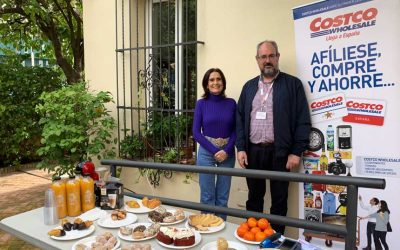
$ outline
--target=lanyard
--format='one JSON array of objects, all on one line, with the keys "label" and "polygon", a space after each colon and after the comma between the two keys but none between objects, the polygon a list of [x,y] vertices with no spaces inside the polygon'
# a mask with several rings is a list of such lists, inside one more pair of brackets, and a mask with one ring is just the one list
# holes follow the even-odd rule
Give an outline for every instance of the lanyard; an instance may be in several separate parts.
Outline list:
[{"label": "lanyard", "polygon": [[[272,90],[273,85],[275,81],[275,79],[276,79],[280,72],[279,69],[277,73],[270,83],[271,85],[269,89],[268,90],[268,91],[262,100],[261,104],[263,107],[265,103],[268,98],[270,93]],[[262,74],[261,76],[260,74],[259,83],[264,84],[264,82],[262,78]],[[263,89],[261,86],[261,93],[259,94],[263,95]]]},{"label": "lanyard", "polygon": [[[269,87],[267,92],[262,100],[261,104],[263,107],[270,94],[271,93],[274,82],[275,79],[274,79],[271,84],[270,87]],[[260,92],[261,96],[263,93],[263,86],[261,86],[260,90],[261,94]],[[261,78],[260,76],[260,81],[258,81],[262,84],[264,84],[262,80],[261,82]]]}]

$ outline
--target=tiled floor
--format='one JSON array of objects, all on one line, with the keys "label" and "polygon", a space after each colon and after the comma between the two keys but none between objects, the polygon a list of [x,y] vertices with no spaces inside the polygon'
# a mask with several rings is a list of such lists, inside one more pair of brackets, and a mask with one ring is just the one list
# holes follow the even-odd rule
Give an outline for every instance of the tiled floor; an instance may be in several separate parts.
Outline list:
[{"label": "tiled floor", "polygon": [[[51,180],[51,176],[46,172],[38,170],[22,170],[0,175],[0,220],[7,217],[43,206],[45,190],[50,186]],[[0,230],[0,249],[15,250],[24,250],[39,249],[23,241]]]}]

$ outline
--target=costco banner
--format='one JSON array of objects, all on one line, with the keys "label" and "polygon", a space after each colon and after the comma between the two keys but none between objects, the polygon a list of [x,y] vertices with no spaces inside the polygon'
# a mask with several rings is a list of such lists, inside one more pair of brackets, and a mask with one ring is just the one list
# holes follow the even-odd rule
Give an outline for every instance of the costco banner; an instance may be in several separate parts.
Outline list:
[{"label": "costco banner", "polygon": [[[293,9],[295,30],[298,77],[302,80],[308,99],[312,122],[309,150],[303,156],[303,171],[307,174],[368,177],[386,179],[386,190],[359,189],[358,217],[365,217],[374,211],[372,198],[386,201],[390,212],[390,220],[393,232],[386,232],[386,244],[394,250],[400,245],[400,201],[397,197],[400,186],[400,79],[399,69],[400,47],[400,0],[332,0],[313,3]],[[347,196],[346,187],[340,186],[303,183],[300,201],[300,215],[309,220],[345,225]],[[344,239],[321,232],[302,230],[301,236],[312,243],[323,246],[330,246],[334,249],[344,249]],[[375,250],[374,237],[375,226],[373,220],[358,219],[359,225],[356,243],[360,249],[368,246]],[[370,221],[371,240],[369,244],[367,227]]]}]

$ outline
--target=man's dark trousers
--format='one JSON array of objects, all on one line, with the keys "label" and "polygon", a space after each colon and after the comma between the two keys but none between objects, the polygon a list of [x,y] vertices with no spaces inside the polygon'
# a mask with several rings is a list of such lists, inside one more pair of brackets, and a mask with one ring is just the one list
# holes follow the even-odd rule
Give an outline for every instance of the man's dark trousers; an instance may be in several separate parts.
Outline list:
[{"label": "man's dark trousers", "polygon": [[[275,157],[275,150],[273,144],[268,146],[254,144],[250,144],[248,155],[248,169],[266,170],[287,172],[286,167],[287,157],[279,158]],[[270,214],[286,216],[287,212],[287,203],[289,182],[285,181],[270,180],[271,205]],[[254,211],[263,213],[264,198],[266,191],[266,180],[264,179],[246,178],[249,191],[248,198],[246,205],[246,209],[250,211]],[[274,230],[284,235],[285,225],[271,224]]]}]

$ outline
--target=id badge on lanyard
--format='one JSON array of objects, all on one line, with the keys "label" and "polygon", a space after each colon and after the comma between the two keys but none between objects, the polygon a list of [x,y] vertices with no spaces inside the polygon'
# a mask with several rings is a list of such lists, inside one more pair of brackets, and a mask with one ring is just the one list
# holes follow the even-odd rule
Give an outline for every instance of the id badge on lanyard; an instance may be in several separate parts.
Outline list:
[{"label": "id badge on lanyard", "polygon": [[[271,91],[272,91],[273,83],[272,83],[266,94],[262,100],[261,106],[262,104],[261,111],[256,111],[256,119],[259,120],[263,120],[267,119],[267,113],[268,112],[264,111],[264,106],[266,110],[266,102],[269,96]],[[263,88],[260,89],[261,95],[263,95]]]},{"label": "id badge on lanyard", "polygon": [[267,116],[267,113],[263,111],[260,111],[256,112],[256,119],[259,120],[265,120]]}]

